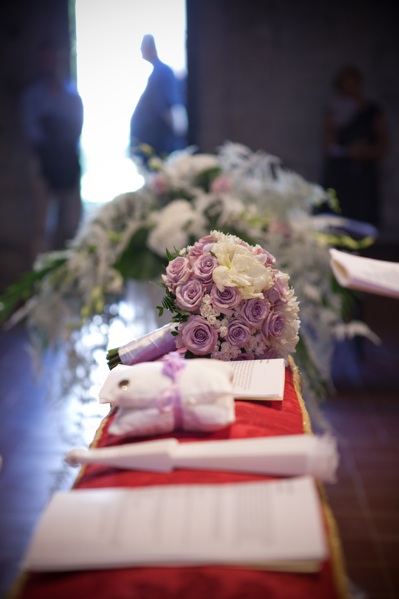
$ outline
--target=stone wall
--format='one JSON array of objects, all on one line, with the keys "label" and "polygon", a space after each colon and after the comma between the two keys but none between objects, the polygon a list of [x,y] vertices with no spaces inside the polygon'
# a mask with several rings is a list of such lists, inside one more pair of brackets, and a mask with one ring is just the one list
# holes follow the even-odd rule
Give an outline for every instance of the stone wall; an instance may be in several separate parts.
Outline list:
[{"label": "stone wall", "polygon": [[333,74],[344,64],[354,64],[363,72],[369,97],[378,101],[385,111],[392,138],[391,152],[382,165],[384,235],[399,237],[399,149],[398,141],[399,119],[399,40],[395,17],[395,2],[387,0],[378,2],[338,0],[328,3],[316,0],[188,0],[188,86],[192,120],[191,137],[202,151],[212,151],[226,139],[243,143],[255,150],[263,149],[282,158],[284,163],[311,180],[319,180],[321,169],[321,128],[323,109],[329,98]]}]

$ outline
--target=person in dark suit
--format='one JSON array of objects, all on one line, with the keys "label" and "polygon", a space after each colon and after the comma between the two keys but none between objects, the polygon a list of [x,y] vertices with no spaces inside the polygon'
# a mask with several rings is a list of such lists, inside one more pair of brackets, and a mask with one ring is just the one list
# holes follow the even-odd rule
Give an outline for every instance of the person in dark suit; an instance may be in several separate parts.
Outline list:
[{"label": "person in dark suit", "polygon": [[164,156],[182,147],[182,142],[187,130],[187,116],[183,101],[179,93],[179,88],[177,79],[171,68],[159,59],[154,37],[148,34],[143,37],[141,48],[142,57],[153,65],[153,70],[148,80],[147,85],[132,115],[130,125],[130,147],[132,155],[137,155],[145,158],[146,149],[143,153],[143,145],[149,146],[152,152],[158,156]]}]

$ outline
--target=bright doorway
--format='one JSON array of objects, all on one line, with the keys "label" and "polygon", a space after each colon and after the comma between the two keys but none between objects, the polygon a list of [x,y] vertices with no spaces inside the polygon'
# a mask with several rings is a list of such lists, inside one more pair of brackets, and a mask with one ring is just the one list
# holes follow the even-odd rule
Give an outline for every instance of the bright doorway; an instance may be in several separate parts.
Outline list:
[{"label": "bright doorway", "polygon": [[177,75],[186,76],[186,23],[185,0],[75,0],[77,81],[78,87],[84,106],[84,124],[81,141],[83,169],[82,180],[82,198],[85,204],[104,203],[111,200],[118,194],[137,189],[142,185],[143,181],[128,156],[129,130],[131,115],[144,88],[152,67],[142,59],[140,49],[143,34],[152,33],[155,38],[160,59],[173,68]]}]

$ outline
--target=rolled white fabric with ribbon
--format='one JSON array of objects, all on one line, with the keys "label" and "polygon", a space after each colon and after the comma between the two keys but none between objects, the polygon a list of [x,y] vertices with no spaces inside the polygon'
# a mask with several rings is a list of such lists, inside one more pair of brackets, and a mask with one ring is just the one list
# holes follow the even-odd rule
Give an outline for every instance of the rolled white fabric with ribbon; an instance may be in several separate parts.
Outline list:
[{"label": "rolled white fabric with ribbon", "polygon": [[162,439],[139,443],[93,449],[76,449],[72,450],[66,455],[65,460],[70,466],[76,466],[83,464],[99,463],[105,465],[126,469],[132,469],[149,471],[164,472],[171,471],[173,467],[171,457],[172,450],[179,442],[175,439]]},{"label": "rolled white fabric with ribbon", "polygon": [[119,365],[110,372],[99,394],[100,402],[113,404],[119,408],[109,428],[110,434],[121,435],[141,436],[167,433],[177,429],[212,431],[228,426],[235,420],[234,396],[232,379],[233,375],[229,365],[221,361],[205,359],[185,360],[176,352],[172,352],[161,361],[140,363],[132,366]]},{"label": "rolled white fabric with ribbon", "polygon": [[71,466],[80,463],[98,463],[128,469],[156,471],[169,471],[176,468],[226,471],[278,476],[296,476],[309,475],[327,483],[335,483],[339,459],[335,439],[329,435],[319,436],[303,435],[294,435],[241,439],[180,443],[175,439],[168,439],[103,448],[86,450],[74,450],[67,455],[66,460]]}]

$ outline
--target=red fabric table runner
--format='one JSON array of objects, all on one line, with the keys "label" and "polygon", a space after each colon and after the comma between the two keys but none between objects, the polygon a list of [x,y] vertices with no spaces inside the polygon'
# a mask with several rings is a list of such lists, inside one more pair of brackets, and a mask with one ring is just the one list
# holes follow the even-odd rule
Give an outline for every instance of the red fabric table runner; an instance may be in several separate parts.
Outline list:
[{"label": "red fabric table runner", "polygon": [[[341,599],[348,596],[339,539],[333,519],[325,498],[324,491],[320,485],[320,495],[331,552],[331,558],[323,563],[320,572],[310,574],[279,572],[222,566],[190,567],[139,567],[60,573],[28,573],[16,594],[19,599],[68,599],[72,598],[121,599],[273,599]],[[236,401],[236,422],[228,428],[214,433],[184,433],[172,434],[182,442],[235,438],[311,433],[309,419],[301,396],[298,372],[292,360],[286,371],[285,393],[283,402],[260,402]],[[183,470],[177,470],[170,473],[137,472],[98,465],[90,465],[82,468],[74,488],[127,487],[176,484],[240,482],[254,480],[267,480],[271,477],[239,473]],[[134,441],[126,437],[121,439],[108,433],[108,428],[113,416],[112,412],[104,420],[97,433],[93,446],[101,447]]]}]

